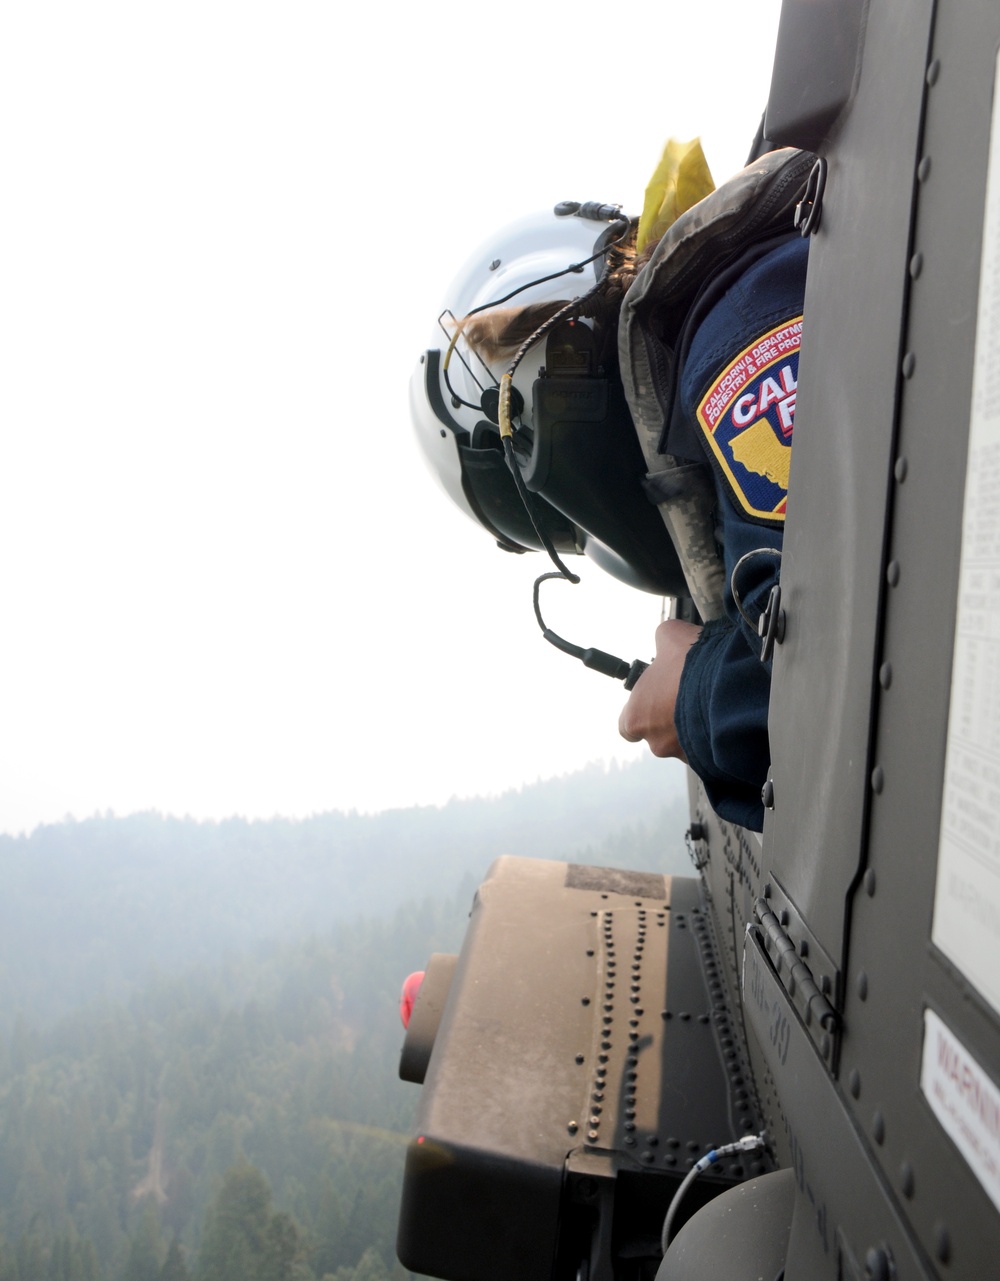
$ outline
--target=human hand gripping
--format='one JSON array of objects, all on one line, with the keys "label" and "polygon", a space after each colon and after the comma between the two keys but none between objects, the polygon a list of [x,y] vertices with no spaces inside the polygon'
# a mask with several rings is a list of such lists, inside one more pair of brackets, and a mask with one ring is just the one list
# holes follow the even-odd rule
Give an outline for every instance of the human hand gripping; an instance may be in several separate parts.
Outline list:
[{"label": "human hand gripping", "polygon": [[656,656],[654,660],[635,684],[619,718],[619,733],[629,742],[646,741],[652,753],[659,757],[675,757],[686,762],[686,758],[678,739],[674,723],[674,715],[681,676],[688,651],[700,635],[701,627],[679,620],[666,620],[657,627],[655,635]]}]

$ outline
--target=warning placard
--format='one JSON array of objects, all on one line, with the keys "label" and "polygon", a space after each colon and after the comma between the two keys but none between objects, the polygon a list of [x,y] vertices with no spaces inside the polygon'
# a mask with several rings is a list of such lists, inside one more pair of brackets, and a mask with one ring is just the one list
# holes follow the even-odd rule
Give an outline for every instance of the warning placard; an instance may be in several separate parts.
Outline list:
[{"label": "warning placard", "polygon": [[995,1206],[1000,1210],[1000,1090],[978,1062],[933,1010],[926,1008],[921,1076],[921,1088],[936,1117],[958,1148]]},{"label": "warning placard", "polygon": [[995,86],[975,343],[972,399],[955,640],[932,939],[996,1009],[1000,1010],[1000,809],[1000,65]]}]

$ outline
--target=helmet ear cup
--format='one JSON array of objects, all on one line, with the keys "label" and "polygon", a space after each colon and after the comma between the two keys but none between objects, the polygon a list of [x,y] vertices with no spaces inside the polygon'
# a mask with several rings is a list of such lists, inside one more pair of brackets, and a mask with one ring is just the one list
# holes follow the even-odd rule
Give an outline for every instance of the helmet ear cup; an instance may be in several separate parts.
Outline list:
[{"label": "helmet ear cup", "polygon": [[[462,445],[458,447],[462,461],[462,483],[467,500],[478,520],[502,542],[515,544],[522,549],[540,550],[542,546],[519,494],[503,454],[498,430],[489,423],[481,423],[473,432],[479,447]],[[578,551],[576,532],[571,522],[542,498],[536,504],[536,518],[559,552],[569,554]],[[495,438],[496,448],[490,442],[490,436]]]},{"label": "helmet ear cup", "polygon": [[593,333],[581,325],[560,325],[548,336],[544,372],[533,384],[533,436],[531,453],[522,469],[526,486],[585,533],[584,551],[606,571],[635,587],[662,595],[685,594],[685,580],[673,545],[656,508],[647,499],[642,486],[646,467],[620,380],[585,372],[592,367]]}]

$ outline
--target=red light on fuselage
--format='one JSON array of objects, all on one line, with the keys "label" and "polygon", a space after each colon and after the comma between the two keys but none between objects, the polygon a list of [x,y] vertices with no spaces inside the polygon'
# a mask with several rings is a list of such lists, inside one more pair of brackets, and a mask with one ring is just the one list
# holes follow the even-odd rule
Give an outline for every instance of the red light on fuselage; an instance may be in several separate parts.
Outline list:
[{"label": "red light on fuselage", "polygon": [[408,1029],[414,1004],[425,974],[424,970],[409,974],[403,984],[400,999],[400,1015],[404,1028]]}]

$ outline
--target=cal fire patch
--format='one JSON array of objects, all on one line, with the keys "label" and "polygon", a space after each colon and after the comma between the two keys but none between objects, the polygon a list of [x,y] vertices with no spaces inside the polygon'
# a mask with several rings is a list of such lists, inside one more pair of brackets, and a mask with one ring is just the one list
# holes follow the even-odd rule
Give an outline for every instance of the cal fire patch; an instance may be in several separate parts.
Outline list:
[{"label": "cal fire patch", "polygon": [[781,526],[785,517],[802,324],[801,316],[776,327],[749,345],[730,362],[710,385],[697,409],[697,419],[713,460],[719,468],[738,507],[754,522]]}]

